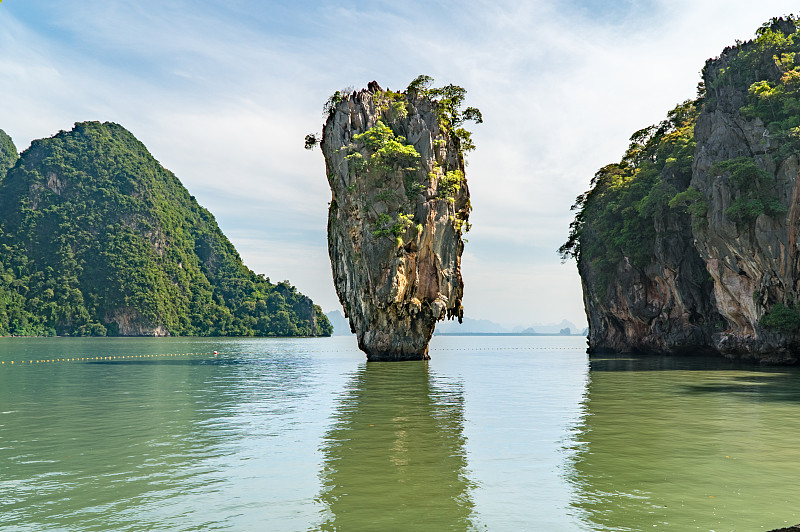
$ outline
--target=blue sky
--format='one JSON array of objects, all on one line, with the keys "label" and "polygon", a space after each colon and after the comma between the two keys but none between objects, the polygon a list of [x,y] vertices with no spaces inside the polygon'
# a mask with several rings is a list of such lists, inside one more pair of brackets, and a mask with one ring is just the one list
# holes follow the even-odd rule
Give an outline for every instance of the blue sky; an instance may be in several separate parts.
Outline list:
[{"label": "blue sky", "polygon": [[485,122],[473,128],[477,150],[470,155],[467,171],[474,209],[463,262],[465,315],[513,326],[569,320],[585,324],[579,280],[574,264],[561,264],[555,251],[566,238],[573,198],[584,191],[597,168],[619,159],[634,131],[661,120],[674,105],[694,96],[703,62],[737,39],[748,40],[763,21],[798,9],[791,1],[699,0],[648,1],[554,0],[512,1],[494,0],[287,2],[232,0],[224,2],[170,0],[129,2],[86,0],[2,0],[0,12],[0,125],[23,151],[33,139],[49,136],[84,120],[114,121],[129,129],[213,213],[250,268],[278,280],[288,279],[327,311],[339,308],[331,279],[325,232],[329,193],[321,152],[306,152],[301,145],[305,134],[322,130],[322,105],[330,94],[345,87],[361,88],[374,78],[383,86],[402,90],[417,74],[426,73],[442,84],[455,83],[468,89],[467,104],[481,108]]}]

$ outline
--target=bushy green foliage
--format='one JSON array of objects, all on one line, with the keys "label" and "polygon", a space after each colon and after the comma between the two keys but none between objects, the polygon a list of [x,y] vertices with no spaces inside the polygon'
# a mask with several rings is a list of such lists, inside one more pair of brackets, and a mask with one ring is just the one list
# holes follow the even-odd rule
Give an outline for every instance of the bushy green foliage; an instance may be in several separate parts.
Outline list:
[{"label": "bushy green foliage", "polygon": [[414,79],[410,83],[407,88],[407,92],[412,95],[426,96],[434,80],[433,78],[427,75],[421,74]]},{"label": "bushy green foliage", "polygon": [[[449,202],[449,208],[453,211],[457,193],[464,185],[464,151],[474,148],[470,135],[462,126],[465,121],[471,120],[479,123],[483,120],[480,111],[474,108],[462,109],[466,92],[463,88],[452,85],[442,88],[430,88],[434,79],[423,75],[415,79],[404,92],[381,90],[371,84],[370,93],[377,115],[375,125],[362,133],[354,135],[351,143],[343,148],[349,176],[352,180],[346,191],[357,204],[348,208],[363,214],[374,238],[394,237],[399,246],[404,245],[403,239],[409,235],[409,229],[417,225],[414,220],[415,204],[431,184],[436,184],[440,198]],[[418,113],[421,109],[435,112],[438,119],[438,131],[434,131],[433,145],[436,149],[430,167],[424,169],[419,151],[401,134],[407,129],[409,112]],[[467,222],[470,206],[468,201],[465,208],[458,204],[457,212],[450,212],[457,230],[470,227]],[[443,147],[455,148],[456,157],[443,157],[439,151]],[[398,188],[398,178],[402,179],[405,197]]]},{"label": "bushy green foliage", "polygon": [[378,237],[388,236],[401,237],[405,233],[407,229],[413,226],[413,214],[408,214],[398,213],[395,218],[382,212],[377,218],[374,224],[373,236]]},{"label": "bushy green foliage", "polygon": [[407,89],[407,93],[412,96],[427,97],[437,101],[437,111],[440,127],[451,135],[457,141],[460,152],[466,152],[476,149],[470,132],[463,127],[464,122],[469,121],[479,124],[483,122],[481,111],[474,107],[468,107],[462,110],[467,91],[462,87],[452,84],[439,88],[431,87],[434,80],[430,76],[420,75],[411,82]]},{"label": "bushy green foliage", "polygon": [[671,209],[677,209],[684,208],[691,216],[695,227],[704,223],[707,215],[708,207],[708,202],[704,200],[701,192],[691,185],[685,190],[676,194],[669,200],[668,204]]},{"label": "bushy green foliage", "polygon": [[313,133],[305,135],[304,144],[304,149],[311,150],[317,146],[320,142],[318,135]]},{"label": "bushy green foliage", "polygon": [[157,163],[143,145],[120,125],[87,121],[51,138],[34,141],[0,185],[0,334],[53,334],[90,335],[118,334],[120,316],[148,327],[164,327],[173,335],[330,335],[330,325],[319,308],[287,282],[275,284],[248,269],[207,210],[199,206],[175,176]]},{"label": "bushy green foliage", "polygon": [[[420,167],[420,155],[413,146],[406,143],[406,139],[402,136],[397,136],[382,120],[378,120],[376,125],[363,133],[354,136],[355,145],[351,146],[350,152],[347,156],[349,171],[358,173],[366,170],[379,184],[384,181],[384,174],[391,172],[402,172],[408,201],[412,200],[425,187],[417,181]],[[363,147],[369,154],[366,158],[356,149]],[[380,194],[392,192],[384,191]]]},{"label": "bushy green foliage", "polygon": [[706,90],[711,98],[711,104],[715,103],[722,89],[726,87],[742,88],[746,89],[754,83],[773,77],[775,77],[774,62],[785,62],[784,54],[798,51],[797,20],[793,15],[784,17],[774,18],[766,22],[757,30],[755,40],[743,43],[738,40],[736,48],[726,49],[725,61],[710,64],[714,71],[704,70],[704,77],[709,80]]},{"label": "bushy green foliage", "polygon": [[369,163],[377,170],[388,172],[396,169],[414,171],[418,169],[420,155],[412,145],[407,144],[404,137],[395,135],[391,129],[384,122],[379,120],[376,125],[363,133],[354,136],[354,141],[362,143],[371,153]]},{"label": "bushy green foliage", "polygon": [[326,117],[331,114],[335,111],[336,106],[345,98],[342,92],[337,90],[327,99],[323,107],[323,113]]},{"label": "bushy green foliage", "polygon": [[737,224],[744,225],[751,225],[759,215],[766,214],[773,217],[786,213],[787,209],[776,195],[774,188],[774,177],[759,167],[753,159],[748,157],[740,157],[734,159],[718,162],[710,170],[718,175],[729,175],[731,181],[739,195],[726,211],[726,215]]},{"label": "bushy green foliage", "polygon": [[5,133],[1,128],[0,131],[0,180],[7,170],[13,166],[18,159],[19,155],[11,137]]},{"label": "bushy green foliage", "polygon": [[756,162],[751,157],[737,157],[739,158],[716,162],[711,168],[711,172],[719,176],[728,173],[732,182],[739,190],[747,190],[763,186],[767,186],[774,181],[773,177],[765,171],[757,166]]},{"label": "bushy green foliage", "polygon": [[[688,212],[696,229],[706,223],[709,205],[700,191],[688,186],[695,145],[693,129],[700,106],[712,113],[727,91],[747,95],[746,104],[738,110],[744,118],[760,118],[766,126],[763,142],[765,151],[780,161],[793,154],[800,154],[800,38],[797,18],[791,16],[769,20],[759,29],[755,40],[727,49],[719,59],[709,62],[703,72],[705,81],[698,86],[698,100],[680,105],[661,124],[640,130],[631,137],[631,145],[621,162],[603,167],[592,179],[590,190],[578,197],[572,208],[577,211],[567,242],[558,250],[563,260],[572,257],[591,263],[603,282],[610,279],[614,270],[623,258],[628,258],[635,266],[644,267],[654,258],[655,223],[671,209],[673,213]],[[742,157],[715,164],[711,171],[730,179],[737,197],[725,214],[739,225],[746,226],[763,214],[776,218],[786,212],[786,207],[776,195],[774,177],[762,169],[763,164],[754,157]],[[725,102],[737,101],[727,96]]]},{"label": "bushy green foliage", "polygon": [[407,101],[406,94],[388,90],[383,91],[378,91],[373,94],[373,98],[376,103],[379,114],[384,117],[387,121],[391,123],[404,118],[408,115]]},{"label": "bushy green foliage", "polygon": [[769,311],[763,315],[759,321],[759,325],[766,329],[772,330],[786,334],[792,334],[800,331],[800,312],[797,307],[791,308],[777,302]]},{"label": "bushy green foliage", "polygon": [[[404,137],[397,135],[380,119],[374,127],[353,137],[355,144],[350,147],[350,154],[346,156],[351,172],[368,172],[368,178],[379,185],[387,181],[385,174],[392,172],[402,173],[406,189],[406,200],[401,201],[393,189],[380,189],[374,197],[375,201],[385,202],[390,208],[390,213],[380,213],[372,224],[373,228],[372,233],[374,237],[396,237],[402,246],[402,236],[413,223],[413,214],[405,214],[402,210],[411,210],[410,200],[419,190],[420,185],[416,180],[420,164],[420,155],[412,145],[407,144]],[[364,149],[369,155],[365,158],[357,149]],[[394,210],[399,207],[400,211]]]},{"label": "bushy green foliage", "polygon": [[452,203],[454,201],[454,197],[462,185],[464,178],[463,172],[459,170],[454,170],[446,173],[438,181],[438,196],[446,199]]},{"label": "bushy green foliage", "polygon": [[[622,258],[626,257],[636,266],[645,267],[653,258],[656,233],[655,222],[667,213],[673,200],[677,206],[682,200],[674,200],[679,191],[673,183],[684,183],[688,185],[695,145],[693,132],[698,112],[699,101],[687,101],[670,111],[665,121],[636,132],[631,138],[630,145],[621,162],[605,166],[596,173],[590,184],[592,188],[577,198],[572,208],[578,212],[571,225],[568,241],[558,249],[563,260],[572,257],[592,264],[601,277],[601,281],[607,281]],[[671,180],[665,180],[664,175],[672,176]]]}]

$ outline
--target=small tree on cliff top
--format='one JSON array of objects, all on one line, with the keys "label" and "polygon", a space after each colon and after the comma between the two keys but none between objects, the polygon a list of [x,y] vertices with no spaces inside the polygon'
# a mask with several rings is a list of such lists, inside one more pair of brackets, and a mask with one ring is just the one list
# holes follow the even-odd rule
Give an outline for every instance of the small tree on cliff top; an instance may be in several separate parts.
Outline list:
[{"label": "small tree on cliff top", "polygon": [[465,121],[471,121],[478,124],[483,122],[481,111],[474,107],[468,107],[462,111],[462,107],[467,91],[462,87],[452,84],[439,88],[431,88],[434,79],[426,75],[420,75],[409,84],[406,92],[411,97],[417,96],[430,98],[437,102],[438,117],[441,126],[459,140],[461,151],[468,151],[474,150],[475,146],[471,138],[471,133],[462,127]]},{"label": "small tree on cliff top", "polygon": [[[469,120],[477,124],[483,123],[482,113],[476,107],[468,107],[462,110],[467,90],[452,83],[440,88],[431,87],[435,79],[426,75],[419,75],[408,85],[405,94],[408,98],[426,97],[436,101],[440,126],[458,140],[458,146],[462,152],[470,151],[476,149],[471,137],[471,132],[464,128],[463,124]],[[336,107],[350,91],[349,89],[344,91],[335,91],[326,101],[323,107],[323,113],[327,116],[335,112]],[[321,140],[320,135],[311,133],[305,136],[304,147],[310,150],[319,144]]]}]

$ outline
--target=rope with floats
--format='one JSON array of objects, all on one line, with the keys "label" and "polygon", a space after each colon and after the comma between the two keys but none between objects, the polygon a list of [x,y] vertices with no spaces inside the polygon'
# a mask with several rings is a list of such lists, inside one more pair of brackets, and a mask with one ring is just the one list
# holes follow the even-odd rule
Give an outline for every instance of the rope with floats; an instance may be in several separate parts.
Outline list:
[{"label": "rope with floats", "polygon": [[195,356],[207,356],[211,355],[217,357],[220,353],[217,351],[202,353],[184,353],[162,354],[126,355],[113,355],[88,357],[73,356],[75,357],[58,357],[46,359],[28,359],[5,361],[0,361],[0,366],[23,365],[32,365],[48,363],[71,362],[88,362],[101,361],[122,360],[145,359]]},{"label": "rope with floats", "polygon": [[[32,365],[52,363],[86,362],[132,360],[157,359],[166,359],[176,357],[209,357],[251,355],[263,355],[265,352],[224,352],[215,351],[207,352],[160,354],[122,355],[58,357],[45,359],[27,359],[4,361],[0,361],[0,366],[13,366]],[[530,346],[528,347],[493,347],[445,348],[431,347],[430,351],[556,351],[586,351],[586,347],[550,347]],[[300,353],[336,353],[359,352],[353,349],[333,350],[319,349],[317,350],[305,350]]]}]

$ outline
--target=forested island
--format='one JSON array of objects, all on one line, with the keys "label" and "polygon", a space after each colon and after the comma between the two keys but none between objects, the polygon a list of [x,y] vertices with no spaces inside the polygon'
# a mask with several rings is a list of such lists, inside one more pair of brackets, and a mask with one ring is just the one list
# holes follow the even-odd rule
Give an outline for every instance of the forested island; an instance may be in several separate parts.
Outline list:
[{"label": "forested island", "polygon": [[569,237],[560,250],[563,258],[576,257],[583,285],[591,351],[634,351],[658,353],[705,352],[777,362],[796,362],[800,351],[800,249],[797,238],[800,227],[800,35],[797,17],[774,18],[758,29],[755,40],[737,43],[706,63],[696,98],[676,106],[663,122],[635,132],[621,161],[601,168],[591,181],[591,188],[572,205],[577,212]]},{"label": "forested island", "polygon": [[20,156],[10,137],[0,129],[0,335],[157,336],[182,335],[273,336],[329,336],[333,329],[320,308],[286,281],[277,283],[248,269],[209,211],[200,206],[174,174],[163,168],[131,133],[115,123],[83,122],[50,138],[36,140]]}]

